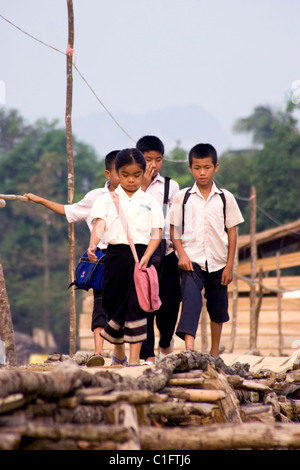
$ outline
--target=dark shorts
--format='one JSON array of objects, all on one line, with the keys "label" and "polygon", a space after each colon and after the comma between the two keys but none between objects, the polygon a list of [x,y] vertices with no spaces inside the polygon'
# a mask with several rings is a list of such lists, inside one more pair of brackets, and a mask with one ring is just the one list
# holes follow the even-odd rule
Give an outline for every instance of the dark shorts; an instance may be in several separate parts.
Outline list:
[{"label": "dark shorts", "polygon": [[221,278],[223,269],[210,273],[201,269],[199,265],[193,263],[194,271],[180,271],[181,275],[182,309],[180,319],[175,333],[183,340],[185,334],[189,334],[195,337],[197,331],[200,315],[202,308],[202,290],[204,287],[207,310],[211,321],[218,323],[223,323],[229,321],[228,308],[228,299],[227,286],[221,285]]}]

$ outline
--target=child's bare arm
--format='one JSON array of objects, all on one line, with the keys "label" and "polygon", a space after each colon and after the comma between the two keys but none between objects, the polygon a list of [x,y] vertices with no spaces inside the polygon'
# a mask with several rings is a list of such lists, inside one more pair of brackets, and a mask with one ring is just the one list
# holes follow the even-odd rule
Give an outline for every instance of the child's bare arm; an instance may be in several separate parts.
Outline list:
[{"label": "child's bare arm", "polygon": [[188,256],[187,255],[182,245],[181,239],[179,236],[175,226],[174,225],[170,225],[170,233],[173,244],[178,256],[178,264],[179,268],[185,271],[193,271],[193,267],[192,262]]},{"label": "child's bare arm", "polygon": [[162,237],[162,229],[160,228],[153,228],[153,233],[149,243],[145,252],[140,261],[139,266],[141,269],[144,265],[146,268],[151,257],[154,252],[158,247]]},{"label": "child's bare arm", "polygon": [[227,262],[222,274],[222,277],[221,282],[223,285],[227,285],[231,283],[233,278],[233,270],[235,254],[236,250],[237,238],[237,232],[236,227],[232,227],[227,229],[228,237],[228,253]]},{"label": "child's bare arm", "polygon": [[105,226],[105,221],[102,219],[97,219],[95,223],[90,237],[90,241],[88,249],[88,256],[91,262],[92,261],[97,261],[97,258],[95,254],[98,245],[102,237]]},{"label": "child's bare arm", "polygon": [[31,201],[35,203],[40,204],[58,214],[61,215],[65,216],[65,209],[63,204],[57,203],[46,199],[36,195],[32,193],[27,193],[23,195],[28,198]]}]

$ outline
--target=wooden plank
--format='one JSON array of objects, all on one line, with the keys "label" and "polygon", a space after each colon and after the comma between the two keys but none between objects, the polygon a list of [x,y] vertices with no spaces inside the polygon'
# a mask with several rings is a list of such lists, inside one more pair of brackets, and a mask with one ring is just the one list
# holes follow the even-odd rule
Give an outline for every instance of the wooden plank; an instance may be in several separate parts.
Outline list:
[{"label": "wooden plank", "polygon": [[[300,288],[300,276],[281,276],[280,280],[281,288],[289,290],[296,290]],[[263,280],[263,285],[274,290],[277,286],[277,281],[276,277],[265,277]],[[248,283],[241,279],[238,279],[237,284],[238,293],[243,292],[250,292],[250,287]],[[228,287],[228,292],[231,293],[233,289],[233,282]],[[259,287],[257,283],[256,289],[258,290]]]},{"label": "wooden plank", "polygon": [[[280,269],[288,268],[298,266],[300,265],[300,251],[295,253],[284,254],[280,256]],[[256,272],[258,273],[261,266],[264,272],[275,271],[276,269],[276,255],[271,257],[263,258],[257,260]],[[250,275],[251,269],[251,261],[246,261],[248,262],[239,263],[237,269],[238,273],[245,276]]]}]

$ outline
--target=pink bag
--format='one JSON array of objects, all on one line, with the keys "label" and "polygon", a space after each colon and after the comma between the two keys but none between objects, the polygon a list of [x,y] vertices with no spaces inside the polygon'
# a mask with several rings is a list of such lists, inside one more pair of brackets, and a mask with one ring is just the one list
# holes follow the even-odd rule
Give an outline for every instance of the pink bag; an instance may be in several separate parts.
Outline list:
[{"label": "pink bag", "polygon": [[154,266],[139,268],[139,260],[137,254],[136,249],[130,234],[126,218],[119,203],[119,199],[116,193],[110,192],[111,196],[115,204],[126,235],[135,260],[134,276],[134,280],[138,301],[141,308],[146,312],[152,312],[159,309],[162,303],[159,297],[159,285],[157,272]]},{"label": "pink bag", "polygon": [[146,312],[151,312],[155,311],[159,309],[162,303],[159,296],[159,288],[158,277],[156,269],[153,264],[149,267],[145,268],[146,267],[139,268],[139,262],[136,262],[134,270],[134,279],[136,291],[140,307]]}]

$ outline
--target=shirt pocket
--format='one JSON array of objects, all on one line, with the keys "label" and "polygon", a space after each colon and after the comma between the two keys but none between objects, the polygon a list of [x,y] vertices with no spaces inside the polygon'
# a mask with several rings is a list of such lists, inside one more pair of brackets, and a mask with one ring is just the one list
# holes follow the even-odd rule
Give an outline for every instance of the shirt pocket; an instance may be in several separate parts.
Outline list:
[{"label": "shirt pocket", "polygon": [[139,207],[137,216],[136,221],[136,223],[137,231],[144,234],[150,234],[151,230],[151,208],[149,205],[141,203]]}]

